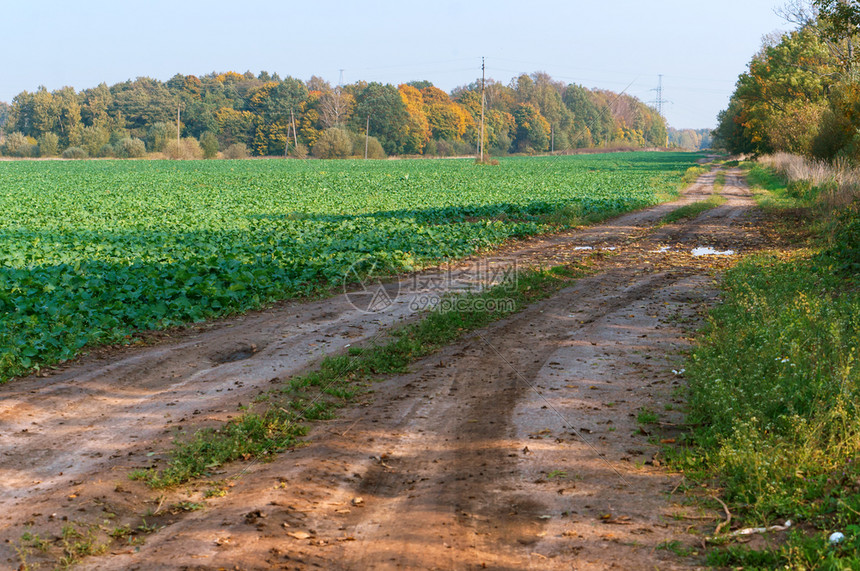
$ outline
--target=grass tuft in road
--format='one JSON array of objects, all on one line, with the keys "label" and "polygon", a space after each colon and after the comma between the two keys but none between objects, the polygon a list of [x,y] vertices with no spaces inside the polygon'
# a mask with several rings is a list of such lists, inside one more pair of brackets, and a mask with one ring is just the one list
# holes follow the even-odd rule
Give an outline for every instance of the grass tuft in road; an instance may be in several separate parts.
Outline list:
[{"label": "grass tuft in road", "polygon": [[686,185],[690,185],[695,183],[701,175],[708,173],[710,169],[707,167],[699,165],[695,166],[692,166],[687,169],[682,177],[682,182]]},{"label": "grass tuft in road", "polygon": [[705,200],[692,203],[679,207],[662,218],[661,223],[665,224],[677,222],[686,219],[693,219],[706,211],[719,206],[726,202],[725,198],[717,194],[713,194]]}]

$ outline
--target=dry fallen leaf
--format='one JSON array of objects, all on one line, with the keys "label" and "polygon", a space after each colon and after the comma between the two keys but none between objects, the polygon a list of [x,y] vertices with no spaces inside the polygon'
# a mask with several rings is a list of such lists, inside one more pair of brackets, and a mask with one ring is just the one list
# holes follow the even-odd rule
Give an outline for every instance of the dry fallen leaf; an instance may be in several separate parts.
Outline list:
[{"label": "dry fallen leaf", "polygon": [[312,536],[308,533],[303,531],[296,531],[294,532],[288,532],[287,535],[299,540],[304,540],[309,538]]}]

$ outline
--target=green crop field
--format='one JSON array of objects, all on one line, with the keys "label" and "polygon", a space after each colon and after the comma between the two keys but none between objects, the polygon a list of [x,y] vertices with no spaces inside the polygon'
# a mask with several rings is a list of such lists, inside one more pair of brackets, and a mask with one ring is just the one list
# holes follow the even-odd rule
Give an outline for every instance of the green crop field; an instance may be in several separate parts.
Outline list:
[{"label": "green crop field", "polygon": [[38,366],[74,357],[84,346],[121,341],[136,331],[168,327],[249,309],[337,283],[351,266],[399,271],[413,269],[439,259],[462,257],[515,237],[546,231],[563,222],[648,206],[676,192],[682,175],[699,155],[680,153],[626,153],[601,155],[506,159],[494,168],[464,160],[404,161],[5,161],[0,168],[0,382]]}]

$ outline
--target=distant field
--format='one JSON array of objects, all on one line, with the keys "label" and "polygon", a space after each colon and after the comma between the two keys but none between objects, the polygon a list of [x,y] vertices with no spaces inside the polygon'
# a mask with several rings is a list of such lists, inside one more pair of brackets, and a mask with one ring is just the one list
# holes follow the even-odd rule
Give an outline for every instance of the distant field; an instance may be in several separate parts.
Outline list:
[{"label": "distant field", "polygon": [[115,342],[136,331],[161,328],[249,309],[337,282],[352,265],[408,271],[444,257],[462,257],[513,237],[539,233],[568,221],[644,207],[675,193],[684,171],[700,156],[686,153],[623,153],[602,155],[504,159],[498,167],[478,166],[467,160],[375,161],[2,161],[0,169],[0,383],[37,365],[70,358],[86,345]]}]

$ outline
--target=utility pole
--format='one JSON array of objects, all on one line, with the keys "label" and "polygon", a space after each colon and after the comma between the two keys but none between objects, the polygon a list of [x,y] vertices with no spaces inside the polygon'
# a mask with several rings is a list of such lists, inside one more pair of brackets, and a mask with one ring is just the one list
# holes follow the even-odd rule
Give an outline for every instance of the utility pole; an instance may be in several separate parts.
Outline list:
[{"label": "utility pole", "polygon": [[289,123],[286,135],[285,146],[285,158],[288,154],[288,150],[291,137],[291,133],[293,128],[292,113],[292,108],[291,111],[291,119]]},{"label": "utility pole", "polygon": [[297,139],[297,132],[293,111],[292,107],[291,110],[291,123],[293,131],[294,143],[296,149],[298,144]]},{"label": "utility pole", "polygon": [[554,126],[555,125],[551,124],[551,153],[554,153]]},{"label": "utility pole", "polygon": [[482,70],[481,93],[481,118],[480,141],[480,161],[483,162],[484,158],[484,132],[485,86],[485,60],[482,55]]},{"label": "utility pole", "polygon": [[369,132],[369,121],[370,117],[369,113],[367,117],[366,130],[365,146],[364,159],[366,160],[368,157]]},{"label": "utility pole", "polygon": [[180,107],[181,106],[177,105],[177,152],[179,152],[180,146]]}]

